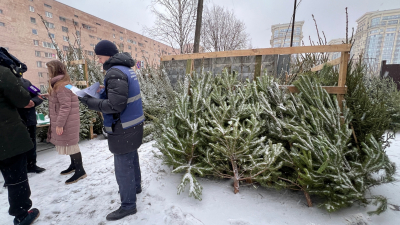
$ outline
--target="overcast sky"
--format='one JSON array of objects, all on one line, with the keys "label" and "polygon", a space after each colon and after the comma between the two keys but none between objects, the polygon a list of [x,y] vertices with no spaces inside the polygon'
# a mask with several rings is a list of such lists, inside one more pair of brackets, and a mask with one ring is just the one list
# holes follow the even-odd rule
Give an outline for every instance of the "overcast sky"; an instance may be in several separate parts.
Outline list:
[{"label": "overcast sky", "polygon": [[[312,15],[313,13],[316,18],[320,32],[324,31],[328,42],[332,39],[345,37],[346,18],[345,11],[345,7],[348,7],[349,19],[349,34],[352,27],[357,28],[356,20],[361,17],[364,13],[371,11],[384,10],[400,8],[400,0],[301,0],[296,15],[296,21],[304,21],[303,31],[305,44],[309,46],[308,36],[310,35],[313,40],[317,41],[315,27]],[[214,4],[224,6],[234,11],[236,15],[240,20],[244,21],[251,39],[252,48],[270,48],[271,25],[282,23],[289,23],[293,12],[294,0],[204,0],[206,6]],[[103,19],[138,33],[143,34],[143,26],[151,27],[156,19],[150,10],[151,0],[58,0],[58,1]]]}]

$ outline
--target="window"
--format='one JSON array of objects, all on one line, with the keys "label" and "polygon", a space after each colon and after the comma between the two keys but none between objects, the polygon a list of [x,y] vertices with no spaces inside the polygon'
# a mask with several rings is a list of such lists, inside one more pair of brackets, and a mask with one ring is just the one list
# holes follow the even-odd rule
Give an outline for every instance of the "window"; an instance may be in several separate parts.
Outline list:
[{"label": "window", "polygon": [[48,12],[45,12],[46,17],[51,18],[53,17],[52,13]]},{"label": "window", "polygon": [[113,41],[114,44],[117,44],[115,43],[117,42]]},{"label": "window", "polygon": [[54,39],[55,37],[55,35],[51,33],[49,33],[49,37]]},{"label": "window", "polygon": [[127,48],[131,50],[131,46],[127,46],[129,47]]},{"label": "window", "polygon": [[80,31],[76,31],[76,35],[79,36],[80,36]]},{"label": "window", "polygon": [[123,37],[120,37],[120,40],[123,41]]},{"label": "window", "polygon": [[70,50],[69,49],[69,46],[63,46],[63,50],[66,51]]},{"label": "window", "polygon": [[35,51],[35,56],[37,57],[41,57],[41,52],[39,51]]},{"label": "window", "polygon": [[388,21],[388,25],[398,24],[398,20],[390,20],[392,21]]},{"label": "window", "polygon": [[30,19],[31,23],[36,24],[36,19],[32,17]]},{"label": "window", "polygon": [[77,26],[79,25],[79,23],[75,21],[74,20],[74,25]]},{"label": "window", "polygon": [[100,41],[103,39],[98,37],[97,36],[97,40],[101,40]]},{"label": "window", "polygon": [[90,46],[94,48],[95,46],[95,44],[90,44]]},{"label": "window", "polygon": [[97,23],[95,24],[101,26],[101,24]]},{"label": "window", "polygon": [[41,61],[37,61],[37,67],[40,68],[42,67],[42,62]]},{"label": "window", "polygon": [[68,42],[69,40],[70,39],[66,36],[63,36],[63,40]]},{"label": "window", "polygon": [[121,35],[122,34],[124,33],[120,31]]},{"label": "window", "polygon": [[45,57],[48,58],[54,58],[54,54],[53,53],[49,53],[45,52]]},{"label": "window", "polygon": [[379,25],[380,23],[380,17],[376,18],[375,18],[371,20],[371,27],[374,27]]},{"label": "window", "polygon": [[3,10],[1,8],[0,10],[0,14],[3,14]]},{"label": "window", "polygon": [[43,47],[48,48],[50,48],[55,49],[54,45],[52,43],[48,42],[42,42],[43,46]]},{"label": "window", "polygon": [[388,28],[387,27],[386,32],[396,31],[396,28]]},{"label": "window", "polygon": [[95,36],[91,35],[89,35],[90,38],[95,39]]},{"label": "window", "polygon": [[74,17],[78,18],[77,14],[76,16],[75,14]]},{"label": "window", "polygon": [[33,34],[37,35],[38,33],[36,29],[32,29],[32,34]]},{"label": "window", "polygon": [[34,46],[38,46],[39,45],[39,41],[37,40],[33,40],[33,42]]},{"label": "window", "polygon": [[370,34],[378,33],[379,31],[379,29],[374,30],[370,31]]},{"label": "window", "polygon": [[59,21],[66,22],[66,18],[60,16],[59,18],[61,20]]},{"label": "window", "polygon": [[113,38],[115,38],[115,34],[113,34]]},{"label": "window", "polygon": [[93,56],[94,54],[94,52],[92,51],[87,51],[87,55]]},{"label": "window", "polygon": [[45,24],[48,28],[53,29],[55,28],[54,24],[49,22],[45,22]]},{"label": "window", "polygon": [[44,6],[51,9],[53,7],[49,5],[47,5],[49,4],[44,4]]},{"label": "window", "polygon": [[33,6],[29,6],[29,8],[30,12],[34,12],[34,7]]},{"label": "window", "polygon": [[90,30],[92,27],[86,24],[82,24],[82,27],[86,29]]},{"label": "window", "polygon": [[138,45],[142,47],[144,47],[144,44],[143,44],[139,42]]},{"label": "window", "polygon": [[68,32],[68,28],[63,26],[62,27],[62,31],[64,32]]},{"label": "window", "polygon": [[41,77],[43,77],[43,73],[42,72],[38,72],[38,76]]},{"label": "window", "polygon": [[40,90],[44,90],[45,86],[41,84],[40,86]]}]

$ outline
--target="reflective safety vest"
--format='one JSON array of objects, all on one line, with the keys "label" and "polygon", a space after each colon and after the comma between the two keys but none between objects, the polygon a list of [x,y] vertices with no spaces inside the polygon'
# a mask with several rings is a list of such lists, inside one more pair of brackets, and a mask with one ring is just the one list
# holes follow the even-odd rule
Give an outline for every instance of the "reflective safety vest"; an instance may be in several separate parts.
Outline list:
[{"label": "reflective safety vest", "polygon": [[[121,71],[127,76],[128,80],[128,85],[129,91],[127,105],[125,109],[120,113],[120,118],[123,129],[126,129],[134,126],[144,121],[145,117],[143,111],[141,97],[140,87],[137,76],[133,70],[127,67],[123,66],[114,66],[109,69],[115,68]],[[116,122],[113,117],[113,114],[107,114],[103,113],[105,129],[107,133],[112,133],[112,124]],[[105,79],[103,84],[107,84],[107,79]],[[109,97],[106,95],[102,95],[106,97],[103,99],[107,99]]]}]

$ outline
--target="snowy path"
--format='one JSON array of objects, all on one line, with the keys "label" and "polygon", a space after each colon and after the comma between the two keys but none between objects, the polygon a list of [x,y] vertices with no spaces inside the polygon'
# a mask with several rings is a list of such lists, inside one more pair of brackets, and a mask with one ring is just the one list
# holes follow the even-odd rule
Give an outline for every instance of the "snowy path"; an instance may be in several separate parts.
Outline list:
[{"label": "snowy path", "polygon": [[[322,209],[316,207],[308,208],[303,194],[286,190],[280,191],[262,188],[256,189],[249,186],[241,186],[240,193],[234,195],[230,180],[215,180],[199,179],[203,187],[203,200],[199,201],[187,196],[187,192],[177,195],[177,185],[181,178],[181,174],[171,174],[169,168],[161,164],[160,160],[154,157],[153,151],[158,152],[156,148],[152,147],[153,142],[142,145],[139,151],[142,174],[142,181],[143,191],[138,197],[138,213],[115,222],[107,222],[104,217],[110,212],[118,208],[120,204],[117,185],[115,180],[112,154],[108,150],[107,140],[98,139],[90,141],[85,141],[80,143],[84,164],[88,177],[72,185],[64,185],[65,180],[70,176],[62,176],[58,173],[67,167],[69,162],[68,157],[58,155],[53,149],[45,154],[39,154],[38,164],[48,170],[41,174],[29,174],[32,195],[33,207],[38,207],[42,214],[34,225],[70,225],[101,225],[106,224],[125,225],[129,224],[208,225],[219,225],[294,224],[309,225],[348,224],[347,218],[354,221],[356,216],[362,217],[369,224],[400,224],[400,212],[389,209],[379,216],[368,216],[366,212],[374,208],[370,207],[365,208],[357,205],[331,214]],[[380,194],[390,197],[389,202],[400,206],[400,182],[378,187],[372,190],[372,194]],[[0,225],[12,224],[12,218],[8,214],[7,190],[0,187]],[[400,171],[400,134],[397,139],[387,151],[391,159],[395,161]],[[0,185],[3,186],[3,180],[0,176]],[[399,171],[396,178],[400,180]]]}]

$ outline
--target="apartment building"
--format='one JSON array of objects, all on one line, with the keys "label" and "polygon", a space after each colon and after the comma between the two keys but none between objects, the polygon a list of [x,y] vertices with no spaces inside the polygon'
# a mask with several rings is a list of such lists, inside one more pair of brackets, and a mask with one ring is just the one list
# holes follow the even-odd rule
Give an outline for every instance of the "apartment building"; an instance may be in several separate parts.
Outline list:
[{"label": "apartment building", "polygon": [[35,85],[39,87],[44,87],[48,81],[48,72],[45,64],[49,61],[57,59],[56,51],[40,16],[43,17],[50,32],[50,36],[53,37],[60,49],[64,50],[68,50],[68,40],[74,42],[76,37],[79,41],[86,54],[94,57],[94,46],[101,40],[107,39],[113,42],[122,50],[131,54],[133,58],[139,61],[145,61],[155,64],[159,64],[159,59],[161,55],[172,54],[178,54],[171,47],[129,30],[54,0],[2,0],[0,3],[0,46],[4,47],[23,62],[27,64],[28,71],[23,75]]},{"label": "apartment building", "polygon": [[386,60],[388,64],[400,64],[400,8],[398,9],[387,10],[381,11],[367,12],[357,20],[357,28],[354,36],[355,42],[351,53],[354,58],[358,58],[361,54],[364,60],[364,61],[370,64],[380,64],[382,60]]},{"label": "apartment building", "polygon": [[[275,48],[278,47],[290,47],[291,38],[292,24],[287,23],[285,24],[280,24],[272,25],[271,28],[272,35],[270,41],[271,47]],[[303,38],[303,35],[302,28],[304,24],[304,21],[295,22],[295,23],[293,39],[293,47],[296,46],[300,46]]]},{"label": "apartment building", "polygon": [[[336,38],[338,39],[333,39],[328,42],[328,45],[336,45],[346,43],[346,38]],[[333,60],[339,58],[341,56],[341,52],[330,52],[332,53],[327,53],[329,54],[328,59],[329,60]]]}]

